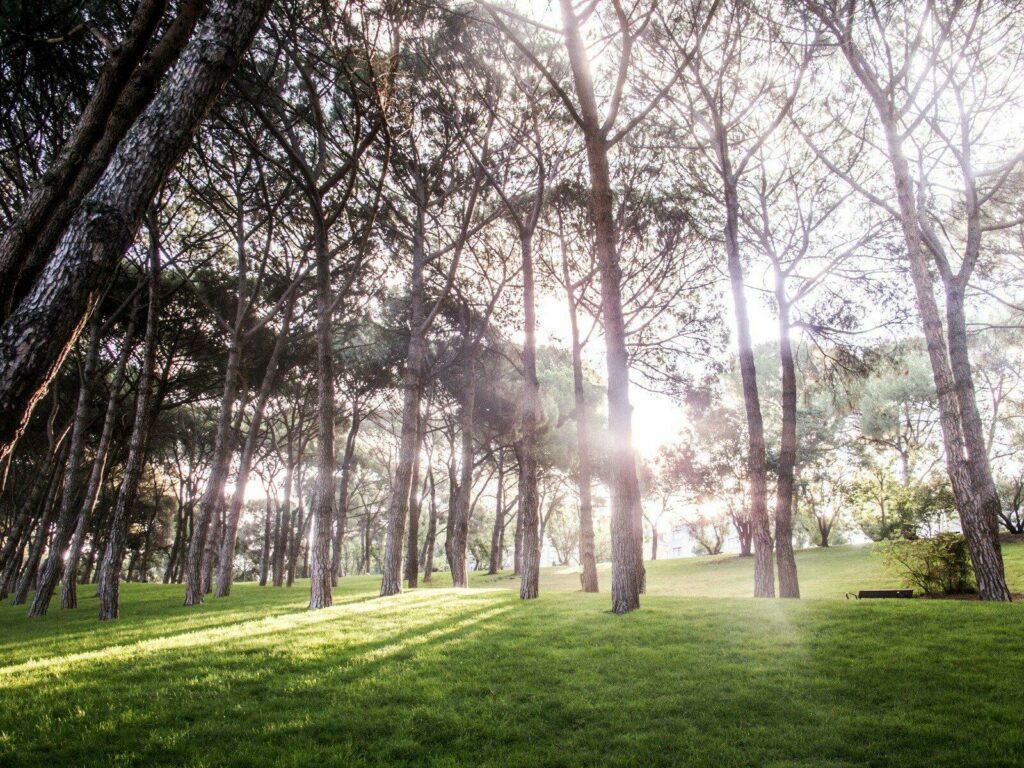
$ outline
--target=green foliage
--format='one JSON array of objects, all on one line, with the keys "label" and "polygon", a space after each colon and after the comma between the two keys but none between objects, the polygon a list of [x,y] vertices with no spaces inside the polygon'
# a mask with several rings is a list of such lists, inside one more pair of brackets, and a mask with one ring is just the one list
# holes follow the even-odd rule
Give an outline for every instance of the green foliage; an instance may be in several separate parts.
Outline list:
[{"label": "green foliage", "polygon": [[965,538],[961,534],[944,533],[932,538],[909,541],[894,541],[883,544],[882,552],[886,567],[901,576],[905,584],[933,597],[945,595],[971,594],[977,591]]}]

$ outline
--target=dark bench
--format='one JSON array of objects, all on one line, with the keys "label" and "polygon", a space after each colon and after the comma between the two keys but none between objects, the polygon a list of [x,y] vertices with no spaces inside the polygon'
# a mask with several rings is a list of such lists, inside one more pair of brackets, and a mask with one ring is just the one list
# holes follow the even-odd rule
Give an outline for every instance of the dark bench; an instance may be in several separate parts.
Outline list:
[{"label": "dark bench", "polygon": [[[896,598],[913,598],[913,589],[876,589],[874,590],[861,590],[855,595],[856,599],[873,599]],[[846,593],[849,599],[852,593]]]}]

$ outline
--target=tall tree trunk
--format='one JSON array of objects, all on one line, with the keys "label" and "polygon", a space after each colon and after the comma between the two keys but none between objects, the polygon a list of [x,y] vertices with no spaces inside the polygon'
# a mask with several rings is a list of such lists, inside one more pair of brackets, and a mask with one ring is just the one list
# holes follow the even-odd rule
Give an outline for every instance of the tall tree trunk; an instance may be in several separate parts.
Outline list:
[{"label": "tall tree trunk", "polygon": [[423,566],[423,583],[430,583],[432,579],[434,551],[436,544],[437,514],[436,491],[432,468],[428,466],[427,475],[429,490],[429,504],[428,523],[424,541],[422,562]]},{"label": "tall tree trunk", "polygon": [[454,587],[461,588],[468,588],[467,557],[468,529],[473,484],[475,400],[476,395],[475,366],[471,366],[469,375],[464,383],[464,398],[460,408],[461,450],[460,475],[457,494],[451,509],[447,526],[445,549]]},{"label": "tall tree trunk", "polygon": [[83,544],[89,525],[93,518],[96,503],[103,480],[117,416],[128,363],[135,336],[138,307],[138,298],[132,304],[127,327],[113,377],[101,432],[82,503],[79,509],[74,532],[69,543],[61,587],[61,609],[73,609],[77,607],[77,591],[76,574]]},{"label": "tall tree trunk", "polygon": [[[982,600],[1010,601],[1011,597],[1006,583],[997,531],[991,520],[992,500],[986,501],[986,483],[983,467],[987,467],[987,459],[975,454],[974,473],[966,457],[968,451],[965,439],[961,399],[973,401],[973,392],[967,393],[966,381],[959,393],[951,368],[950,358],[943,335],[943,325],[936,301],[919,228],[912,179],[897,126],[880,107],[891,167],[893,172],[903,234],[913,283],[935,385],[948,472]],[[969,367],[966,350],[958,345],[956,365]],[[947,310],[957,314],[958,309],[955,301]]]},{"label": "tall tree trunk", "polygon": [[497,455],[497,482],[498,486],[496,494],[495,513],[495,521],[492,532],[488,574],[497,574],[501,569],[503,559],[505,518],[504,499],[504,448],[499,448]]},{"label": "tall tree trunk", "polygon": [[[28,555],[16,584],[12,605],[21,605],[26,602],[28,594],[36,580],[38,568],[57,506],[56,498],[59,493],[63,477],[61,472],[58,470],[53,472],[49,487],[41,509],[40,519],[30,546]],[[57,467],[62,466],[63,458],[66,454],[62,446],[61,457]]]},{"label": "tall tree trunk", "polygon": [[410,588],[416,588],[418,584],[418,558],[419,526],[421,511],[420,480],[420,470],[421,456],[428,414],[422,413],[418,415],[417,440],[410,482],[408,538],[406,550],[405,578]]},{"label": "tall tree trunk", "polygon": [[335,424],[334,382],[331,318],[333,301],[327,233],[322,221],[317,228],[317,306],[318,456],[317,479],[310,510],[311,520],[310,550],[311,556],[311,586],[309,610],[321,609],[332,605],[331,578],[331,556],[332,524],[334,520],[335,466],[334,434]]},{"label": "tall tree trunk", "polygon": [[659,533],[656,525],[652,524],[651,529],[652,542],[651,543],[651,561],[657,561],[658,545],[658,541]]},{"label": "tall tree trunk", "polygon": [[[629,397],[629,365],[621,297],[621,277],[611,182],[608,163],[608,137],[598,112],[589,63],[571,0],[559,0],[567,49],[580,108],[591,184],[591,207],[595,231],[595,242],[601,285],[601,309],[605,334],[608,382],[607,387],[610,452],[608,458],[609,483],[611,495],[613,576],[612,581],[612,610],[618,615],[638,608],[645,581],[645,575],[642,556],[641,499],[632,440],[632,409]],[[523,520],[526,535],[531,536],[529,521]],[[530,489],[520,488],[520,498],[531,493]]]},{"label": "tall tree trunk", "polygon": [[797,570],[792,541],[793,500],[795,485],[795,470],[797,447],[797,383],[794,357],[790,337],[790,307],[786,296],[782,273],[776,272],[776,294],[779,316],[779,348],[781,368],[781,383],[782,421],[775,509],[775,551],[777,559],[779,596],[783,598],[799,598],[800,594]]},{"label": "tall tree trunk", "polygon": [[726,218],[724,235],[737,330],[737,353],[740,370],[748,437],[748,460],[749,494],[755,558],[754,571],[754,597],[775,597],[775,583],[771,534],[767,505],[767,475],[765,439],[744,284],[744,275],[738,239],[739,204],[735,182],[725,145],[724,131],[719,130],[719,161],[722,165],[723,189],[725,198]]},{"label": "tall tree trunk", "polygon": [[286,344],[293,306],[290,299],[284,310],[282,325],[271,352],[256,401],[240,459],[235,488],[225,522],[224,535],[221,543],[216,582],[215,597],[225,597],[229,595],[233,576],[233,566],[239,521],[244,503],[245,492],[259,440],[263,416],[276,380],[280,358]]},{"label": "tall tree trunk", "polygon": [[154,384],[159,319],[160,269],[159,244],[154,221],[150,227],[149,272],[148,303],[142,369],[138,387],[134,420],[121,485],[112,515],[108,538],[101,567],[99,620],[112,620],[119,618],[119,591],[121,570],[130,515],[133,509],[144,464],[152,415],[150,407]]},{"label": "tall tree trunk", "polygon": [[66,549],[76,526],[78,510],[75,503],[80,500],[79,481],[85,435],[91,402],[101,331],[101,323],[98,317],[94,317],[90,324],[89,336],[70,441],[68,458],[64,473],[63,489],[57,522],[49,550],[49,555],[43,567],[39,585],[29,611],[29,616],[43,616],[47,611],[51,598],[63,572]]},{"label": "tall tree trunk", "polygon": [[410,292],[411,308],[409,345],[403,381],[403,407],[398,460],[387,513],[387,527],[382,572],[381,596],[393,595],[402,592],[402,549],[405,542],[405,525],[407,517],[413,461],[415,455],[423,371],[426,358],[424,291],[424,271],[426,258],[424,237],[425,225],[425,201],[421,200],[417,208],[417,221],[413,246],[413,259]]},{"label": "tall tree trunk", "polygon": [[577,473],[579,500],[580,539],[579,552],[581,571],[581,584],[583,592],[594,593],[599,592],[594,539],[592,489],[592,466],[588,407],[586,402],[585,381],[582,362],[582,346],[578,324],[577,303],[572,284],[565,253],[563,248],[562,267],[570,319],[577,439],[577,454],[578,462]]},{"label": "tall tree trunk", "polygon": [[0,328],[0,459],[4,458],[30,418],[34,405],[44,393],[79,334],[83,322],[132,241],[151,199],[186,149],[197,126],[235,69],[261,22],[271,0],[215,0],[155,97],[128,131],[101,176],[69,222],[55,250],[34,285]]},{"label": "tall tree trunk", "polygon": [[273,577],[272,586],[281,588],[285,582],[286,564],[287,559],[286,554],[289,543],[289,533],[291,529],[291,500],[293,473],[292,443],[289,436],[286,460],[286,469],[283,488],[284,492],[284,497],[279,511],[280,519],[277,536],[274,547],[273,566],[272,565]]},{"label": "tall tree trunk", "polygon": [[259,565],[259,572],[258,582],[261,587],[266,586],[268,579],[271,554],[273,521],[274,517],[274,506],[272,497],[268,491],[265,508],[264,521],[264,528]]},{"label": "tall tree trunk", "polygon": [[357,437],[361,422],[358,403],[353,400],[350,426],[346,439],[344,453],[342,461],[338,500],[338,516],[332,558],[332,573],[335,579],[342,575],[344,564],[343,557],[345,529],[348,515],[350,478],[355,451]]}]

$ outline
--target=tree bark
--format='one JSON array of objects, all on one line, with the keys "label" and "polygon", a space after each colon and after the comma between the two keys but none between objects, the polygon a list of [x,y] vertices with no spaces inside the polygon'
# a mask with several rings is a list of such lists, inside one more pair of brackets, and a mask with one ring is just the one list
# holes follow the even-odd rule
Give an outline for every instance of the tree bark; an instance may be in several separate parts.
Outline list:
[{"label": "tree bark", "polygon": [[355,451],[357,437],[361,422],[358,403],[353,401],[350,427],[346,439],[341,469],[341,477],[339,485],[338,504],[338,516],[332,558],[332,573],[335,579],[342,575],[344,563],[343,558],[345,528],[348,514],[350,478]]},{"label": "tree bark", "polygon": [[310,592],[309,609],[314,610],[332,606],[331,577],[331,556],[332,524],[334,520],[335,466],[334,436],[335,424],[334,381],[332,339],[332,314],[333,298],[327,232],[320,218],[315,235],[317,254],[316,267],[317,287],[318,460],[316,485],[310,511],[311,519],[310,551],[311,555]]},{"label": "tree bark", "polygon": [[499,448],[497,456],[497,482],[498,486],[496,494],[495,513],[495,521],[492,532],[488,574],[493,575],[500,572],[503,560],[505,519],[504,498],[504,448]]},{"label": "tree bark", "polygon": [[428,466],[427,477],[429,489],[429,505],[428,524],[424,540],[423,557],[423,583],[428,583],[432,581],[434,551],[436,543],[437,515],[436,492],[432,468]]},{"label": "tree bark", "polygon": [[123,139],[97,182],[79,207],[31,291],[6,320],[0,333],[0,459],[4,458],[27,423],[35,405],[49,385],[80,332],[83,323],[132,240],[152,198],[187,147],[202,118],[235,69],[262,20],[271,0],[217,0],[211,7],[160,90]]},{"label": "tree bark", "polygon": [[[22,566],[21,572],[16,584],[12,605],[21,605],[25,603],[29,592],[35,582],[39,564],[53,518],[57,506],[56,499],[60,489],[62,478],[62,473],[55,469],[50,480],[40,513],[39,522],[29,548],[28,557]],[[62,446],[61,457],[56,464],[59,468],[62,464],[66,453]]]},{"label": "tree bark", "polygon": [[81,506],[78,511],[75,529],[70,540],[61,584],[61,609],[72,609],[77,607],[77,570],[83,544],[90,522],[93,518],[96,503],[104,476],[115,424],[119,409],[121,392],[126,375],[127,365],[135,337],[138,302],[136,298],[132,306],[126,331],[119,354],[112,383],[100,436]]},{"label": "tree bark", "polygon": [[276,381],[280,358],[287,341],[293,305],[290,299],[284,310],[282,325],[271,352],[257,398],[241,455],[235,489],[225,522],[225,528],[219,555],[215,597],[225,597],[229,595],[233,576],[233,566],[239,521],[244,502],[244,496],[259,440],[263,416]]},{"label": "tree bark", "polygon": [[101,334],[101,322],[94,316],[91,325],[70,441],[69,454],[64,474],[63,489],[57,522],[49,550],[49,555],[43,568],[38,588],[29,611],[29,616],[42,616],[47,612],[51,598],[63,572],[66,549],[76,526],[78,510],[76,504],[80,497],[78,490],[85,434],[90,409]]},{"label": "tree bark", "polygon": [[[589,63],[571,0],[559,0],[567,49],[580,108],[591,186],[591,207],[595,231],[595,242],[601,286],[601,308],[607,353],[609,442],[611,446],[608,461],[612,516],[612,611],[621,614],[638,608],[645,581],[645,575],[642,556],[641,499],[632,440],[632,410],[629,397],[629,365],[621,293],[621,278],[611,183],[608,162],[608,137],[598,112]],[[531,536],[529,521],[523,520],[525,536]],[[531,490],[520,488],[520,499]]]},{"label": "tree bark", "polygon": [[447,526],[445,549],[454,587],[461,588],[468,588],[467,557],[468,529],[473,482],[475,405],[476,389],[475,372],[472,365],[464,385],[464,398],[460,410],[461,443],[460,460],[460,475],[457,494],[451,509]]},{"label": "tree bark", "polygon": [[790,310],[781,273],[776,271],[776,295],[779,317],[779,347],[781,370],[781,387],[782,421],[775,510],[775,551],[777,559],[779,596],[783,598],[800,598],[797,568],[792,544],[793,514],[793,503],[797,446],[797,385],[795,363],[790,337]]},{"label": "tree bark", "polygon": [[420,412],[418,419],[416,445],[410,483],[408,538],[406,550],[405,578],[410,588],[417,588],[419,572],[418,565],[419,524],[421,515],[420,472],[421,456],[428,414]]},{"label": "tree bark", "polygon": [[570,320],[577,440],[577,476],[579,499],[580,540],[579,547],[581,587],[584,592],[595,593],[599,591],[596,563],[592,506],[592,466],[588,408],[586,400],[585,383],[582,361],[582,347],[578,324],[577,304],[564,252],[562,267]]},{"label": "tree bark", "polygon": [[151,227],[151,239],[149,253],[149,288],[142,368],[136,399],[136,407],[128,454],[124,468],[122,482],[112,515],[108,538],[101,567],[99,598],[99,617],[100,621],[117,619],[119,615],[119,589],[122,564],[129,520],[134,505],[139,483],[144,466],[151,418],[150,407],[155,374],[159,317],[160,287],[160,267],[159,246],[154,223]]}]

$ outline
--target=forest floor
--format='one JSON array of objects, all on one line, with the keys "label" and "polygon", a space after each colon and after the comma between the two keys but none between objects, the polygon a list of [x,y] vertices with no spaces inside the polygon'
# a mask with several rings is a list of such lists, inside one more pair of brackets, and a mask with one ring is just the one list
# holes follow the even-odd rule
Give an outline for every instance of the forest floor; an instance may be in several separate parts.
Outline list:
[{"label": "forest floor", "polygon": [[[544,569],[540,600],[521,603],[508,576],[474,578],[472,590],[444,589],[447,573],[434,574],[438,587],[377,600],[374,577],[345,577],[331,609],[308,613],[306,582],[282,590],[238,583],[231,597],[190,609],[181,606],[181,586],[125,584],[120,621],[100,625],[89,589],[81,589],[81,608],[29,621],[22,606],[0,605],[0,765],[349,766],[1024,766],[1024,605],[930,600],[846,601],[844,592],[895,584],[867,548],[845,547],[797,554],[805,601],[756,601],[750,598],[750,562],[728,557],[661,561],[649,564],[649,592],[640,611],[622,617],[609,614],[608,568],[601,570],[603,594],[581,595],[572,569]],[[1024,543],[1006,546],[1007,568],[1014,592],[1024,591]]]}]

